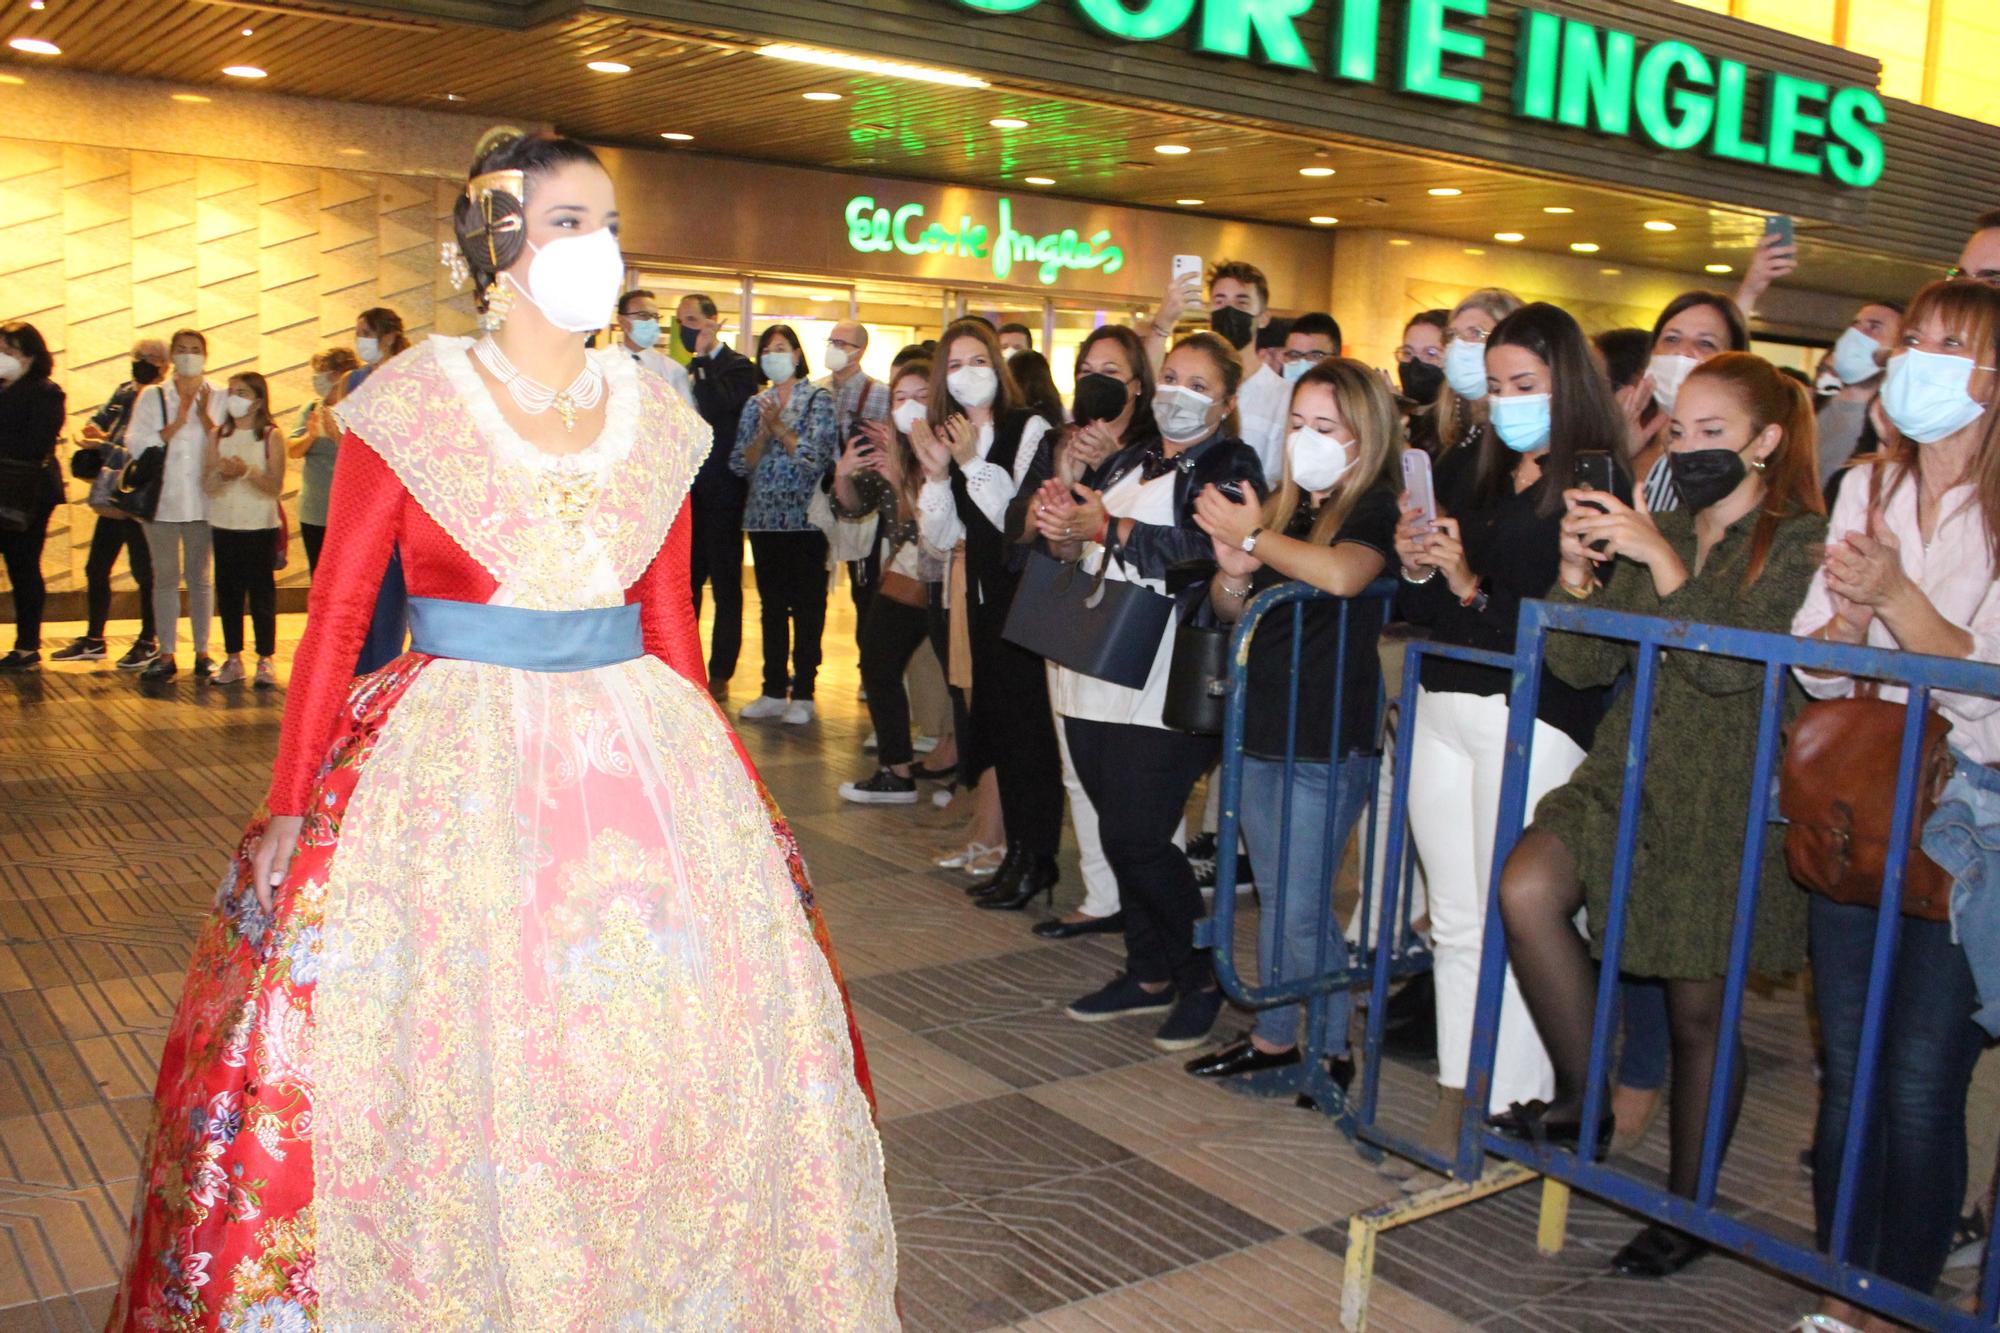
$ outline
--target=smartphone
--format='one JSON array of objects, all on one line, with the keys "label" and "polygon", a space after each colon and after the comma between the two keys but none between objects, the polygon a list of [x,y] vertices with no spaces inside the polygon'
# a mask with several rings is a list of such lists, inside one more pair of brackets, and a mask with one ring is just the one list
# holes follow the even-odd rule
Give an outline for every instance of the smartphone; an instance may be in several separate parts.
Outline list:
[{"label": "smartphone", "polygon": [[1787,247],[1796,246],[1794,219],[1788,215],[1774,215],[1767,218],[1765,222],[1765,235],[1776,235],[1780,237],[1780,245]]},{"label": "smartphone", "polygon": [[1230,498],[1234,502],[1241,504],[1245,499],[1243,487],[1240,481],[1232,479],[1216,484],[1216,489],[1222,494]]},{"label": "smartphone", "polygon": [[1402,456],[1404,488],[1409,497],[1409,507],[1423,511],[1427,528],[1436,526],[1437,514],[1430,456],[1421,449],[1406,449]]},{"label": "smartphone", "polygon": [[1176,286],[1191,277],[1198,287],[1204,270],[1204,264],[1200,255],[1183,255],[1173,256],[1171,279]]},{"label": "smartphone", "polygon": [[[1613,489],[1613,462],[1610,453],[1602,451],[1581,451],[1576,455],[1574,463],[1574,481],[1578,487],[1610,493]],[[1578,508],[1588,507],[1601,513],[1608,512],[1606,506],[1585,501],[1578,501]],[[1589,544],[1592,550],[1602,555],[1609,547],[1608,539]]]}]

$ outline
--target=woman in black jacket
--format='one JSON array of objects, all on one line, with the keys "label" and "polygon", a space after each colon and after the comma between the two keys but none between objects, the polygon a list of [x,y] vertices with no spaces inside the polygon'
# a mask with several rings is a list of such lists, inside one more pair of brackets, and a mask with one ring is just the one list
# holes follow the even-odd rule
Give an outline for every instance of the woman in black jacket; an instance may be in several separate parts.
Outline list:
[{"label": "woman in black jacket", "polygon": [[[1135,690],[1058,667],[1055,687],[1071,758],[1099,816],[1103,847],[1116,875],[1125,914],[1126,972],[1066,1010],[1077,1021],[1093,1022],[1131,1015],[1168,1013],[1154,1040],[1162,1050],[1183,1050],[1205,1042],[1223,1005],[1210,960],[1194,946],[1194,924],[1204,909],[1192,868],[1172,840],[1194,785],[1218,757],[1218,738],[1169,729],[1161,717],[1178,616],[1170,616],[1145,684]],[[1179,341],[1163,362],[1153,404],[1160,441],[1127,447],[1073,486],[1056,477],[1042,487],[1032,518],[1057,558],[1087,560],[1092,573],[1109,558],[1108,576],[1166,593],[1172,580],[1181,614],[1192,614],[1203,603],[1214,566],[1211,539],[1195,524],[1195,499],[1211,485],[1262,498],[1266,488],[1256,452],[1236,437],[1234,411],[1242,364],[1233,347],[1213,333],[1197,333]]]},{"label": "woman in black jacket", "polygon": [[15,610],[16,634],[15,648],[0,660],[0,672],[19,673],[40,669],[40,632],[46,593],[40,564],[51,514],[63,498],[63,483],[56,457],[56,445],[66,418],[65,392],[51,380],[53,360],[44,338],[31,323],[13,322],[0,326],[0,558],[4,558]]}]

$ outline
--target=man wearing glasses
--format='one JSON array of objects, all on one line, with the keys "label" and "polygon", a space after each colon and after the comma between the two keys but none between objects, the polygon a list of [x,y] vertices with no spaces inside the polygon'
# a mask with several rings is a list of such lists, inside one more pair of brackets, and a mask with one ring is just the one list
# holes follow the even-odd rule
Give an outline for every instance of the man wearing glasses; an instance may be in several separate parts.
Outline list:
[{"label": "man wearing glasses", "polygon": [[1956,265],[1947,275],[1952,278],[1968,277],[1990,284],[2000,284],[2000,208],[1984,213],[1975,220],[1973,231]]},{"label": "man wearing glasses", "polygon": [[1338,324],[1328,313],[1310,312],[1292,320],[1284,340],[1281,355],[1281,372],[1286,382],[1294,384],[1315,365],[1342,354],[1342,335]]}]

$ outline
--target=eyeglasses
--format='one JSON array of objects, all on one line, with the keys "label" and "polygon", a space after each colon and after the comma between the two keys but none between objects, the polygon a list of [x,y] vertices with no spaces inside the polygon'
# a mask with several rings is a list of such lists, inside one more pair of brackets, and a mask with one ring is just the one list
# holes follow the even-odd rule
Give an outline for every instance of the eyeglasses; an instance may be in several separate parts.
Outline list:
[{"label": "eyeglasses", "polygon": [[851,353],[861,351],[861,345],[835,338],[828,338],[828,344]]},{"label": "eyeglasses", "polygon": [[1442,348],[1427,348],[1420,351],[1405,343],[1395,350],[1395,358],[1399,364],[1407,364],[1420,360],[1428,364],[1436,365],[1441,363],[1443,355]]},{"label": "eyeglasses", "polygon": [[1319,363],[1328,357],[1330,353],[1320,350],[1285,349],[1282,354],[1282,359],[1288,363],[1308,362],[1315,364]]},{"label": "eyeglasses", "polygon": [[1488,342],[1489,330],[1474,328],[1462,333],[1456,330],[1447,330],[1444,336],[1444,341],[1448,343],[1461,340],[1480,344]]}]

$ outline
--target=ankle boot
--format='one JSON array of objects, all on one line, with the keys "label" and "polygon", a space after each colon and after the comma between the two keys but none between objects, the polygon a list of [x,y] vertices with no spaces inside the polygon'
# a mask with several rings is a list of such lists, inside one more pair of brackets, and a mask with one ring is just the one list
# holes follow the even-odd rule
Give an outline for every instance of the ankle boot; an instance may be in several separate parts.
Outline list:
[{"label": "ankle boot", "polygon": [[1461,1130],[1465,1094],[1463,1089],[1449,1088],[1438,1085],[1438,1099],[1430,1118],[1419,1139],[1421,1146],[1449,1160],[1456,1157]]},{"label": "ankle boot", "polygon": [[966,887],[965,892],[969,897],[982,898],[1003,892],[1010,895],[1018,888],[1019,881],[1027,870],[1028,856],[1023,846],[1019,842],[1009,839],[1003,860],[990,879],[978,881]]},{"label": "ankle boot", "polygon": [[1059,869],[1053,857],[1044,856],[1024,857],[1025,869],[1012,891],[1003,893],[998,885],[991,891],[978,898],[976,905],[983,910],[1020,911],[1038,896],[1046,894],[1051,908],[1053,903],[1053,890],[1059,879]]}]

